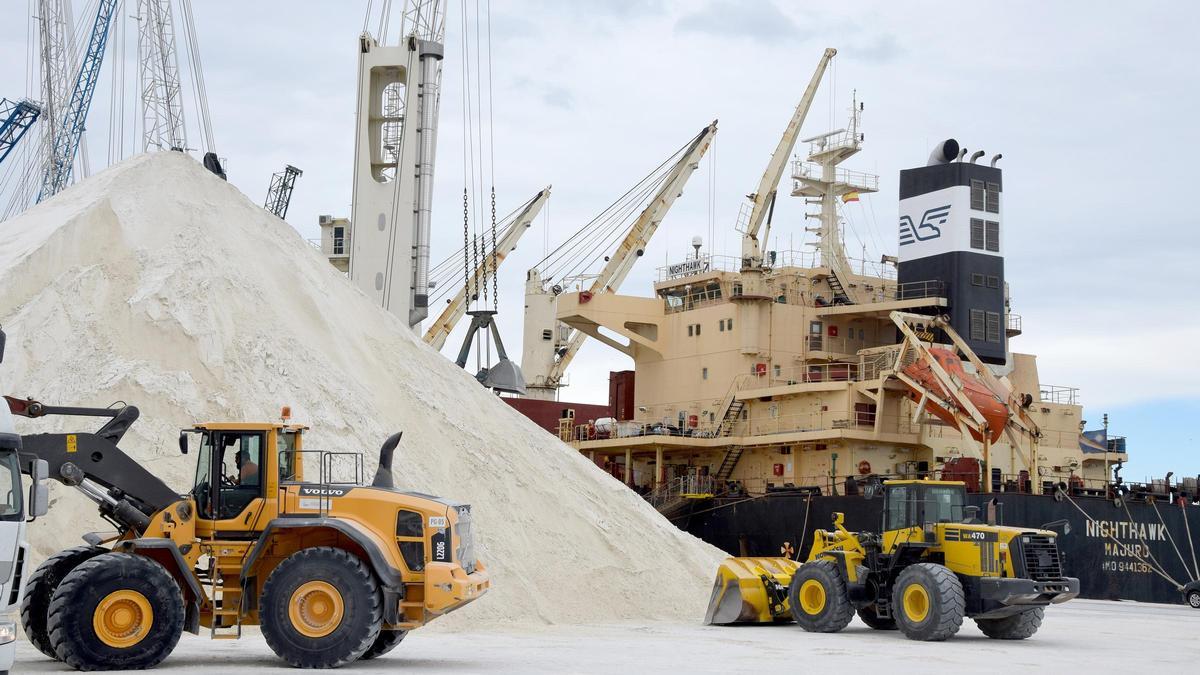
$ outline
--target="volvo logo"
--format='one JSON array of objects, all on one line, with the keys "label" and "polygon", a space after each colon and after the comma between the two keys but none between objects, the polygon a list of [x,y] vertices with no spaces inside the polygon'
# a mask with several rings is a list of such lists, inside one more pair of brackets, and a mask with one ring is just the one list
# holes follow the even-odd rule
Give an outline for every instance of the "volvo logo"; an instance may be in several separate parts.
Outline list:
[{"label": "volvo logo", "polygon": [[917,241],[927,241],[941,236],[940,226],[945,224],[949,217],[951,206],[946,205],[929,209],[925,212],[919,225],[914,226],[912,218],[906,214],[900,218],[900,229],[899,242],[901,246],[913,243]]}]

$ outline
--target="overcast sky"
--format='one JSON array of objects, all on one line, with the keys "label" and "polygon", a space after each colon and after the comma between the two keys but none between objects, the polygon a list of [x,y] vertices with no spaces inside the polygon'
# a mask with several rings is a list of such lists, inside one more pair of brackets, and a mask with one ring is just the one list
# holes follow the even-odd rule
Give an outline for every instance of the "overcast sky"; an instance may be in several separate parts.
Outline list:
[{"label": "overcast sky", "polygon": [[[492,7],[496,180],[499,208],[506,213],[552,182],[550,211],[501,269],[501,326],[510,351],[519,354],[524,272],[571,232],[586,222],[714,118],[720,119],[717,141],[622,291],[648,296],[656,267],[687,254],[692,235],[703,235],[715,253],[737,253],[734,225],[739,205],[754,186],[824,47],[840,51],[803,129],[804,136],[844,125],[852,89],[864,103],[865,149],[845,166],[881,174],[881,191],[847,208],[846,248],[875,259],[896,249],[897,171],[923,163],[935,141],[954,136],[967,148],[1004,153],[1007,272],[1015,312],[1023,314],[1025,333],[1011,343],[1014,350],[1037,353],[1043,383],[1080,387],[1090,427],[1110,411],[1114,433],[1129,433],[1133,475],[1200,469],[1199,438],[1191,425],[1200,412],[1200,321],[1196,309],[1200,237],[1194,207],[1194,155],[1200,147],[1198,12],[1190,2],[830,3],[621,0],[588,3],[496,0]],[[362,27],[366,2],[299,0],[195,0],[195,10],[218,152],[227,159],[231,182],[261,203],[272,172],[290,163],[303,169],[287,219],[306,237],[316,237],[318,214],[350,215],[357,37]],[[462,146],[461,2],[451,1],[438,162],[433,259],[440,260],[461,243]],[[0,96],[26,94],[27,0],[2,0],[0,18]],[[564,399],[604,400],[608,371],[632,366],[626,357],[591,343],[573,365]],[[803,203],[787,197],[777,205],[771,248],[804,248]],[[89,128],[105,127],[110,85],[103,80]],[[90,155],[104,158],[108,142],[95,133]]]}]

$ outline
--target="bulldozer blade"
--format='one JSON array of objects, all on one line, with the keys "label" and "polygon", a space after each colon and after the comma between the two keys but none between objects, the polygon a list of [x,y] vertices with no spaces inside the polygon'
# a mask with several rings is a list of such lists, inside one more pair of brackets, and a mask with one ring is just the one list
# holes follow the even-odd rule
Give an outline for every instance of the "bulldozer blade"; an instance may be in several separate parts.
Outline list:
[{"label": "bulldozer blade", "polygon": [[705,625],[726,625],[742,623],[770,623],[792,621],[787,602],[787,589],[792,576],[801,563],[787,558],[744,558],[732,557],[725,560],[719,567],[704,621]]}]

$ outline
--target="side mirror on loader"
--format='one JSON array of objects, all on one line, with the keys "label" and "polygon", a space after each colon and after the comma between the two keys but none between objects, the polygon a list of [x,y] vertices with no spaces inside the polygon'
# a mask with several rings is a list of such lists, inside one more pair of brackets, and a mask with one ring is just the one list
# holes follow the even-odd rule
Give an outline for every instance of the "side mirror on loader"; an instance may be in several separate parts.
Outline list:
[{"label": "side mirror on loader", "polygon": [[4,362],[3,361],[4,353],[6,341],[6,335],[2,329],[0,329],[0,363]]},{"label": "side mirror on loader", "polygon": [[187,431],[181,431],[179,435],[178,441],[180,452],[185,455],[188,454],[188,444]]},{"label": "side mirror on loader", "polygon": [[32,481],[29,492],[29,516],[33,519],[48,514],[48,492],[49,466],[47,461],[39,459],[33,462],[31,475]]}]

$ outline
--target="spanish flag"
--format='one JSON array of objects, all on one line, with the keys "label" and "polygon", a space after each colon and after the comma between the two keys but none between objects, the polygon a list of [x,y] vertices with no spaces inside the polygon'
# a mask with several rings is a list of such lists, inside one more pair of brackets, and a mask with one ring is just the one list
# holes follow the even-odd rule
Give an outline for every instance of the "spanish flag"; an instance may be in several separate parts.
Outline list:
[{"label": "spanish flag", "polygon": [[844,203],[857,202],[859,201],[859,192],[850,192],[845,194],[842,198]]}]

